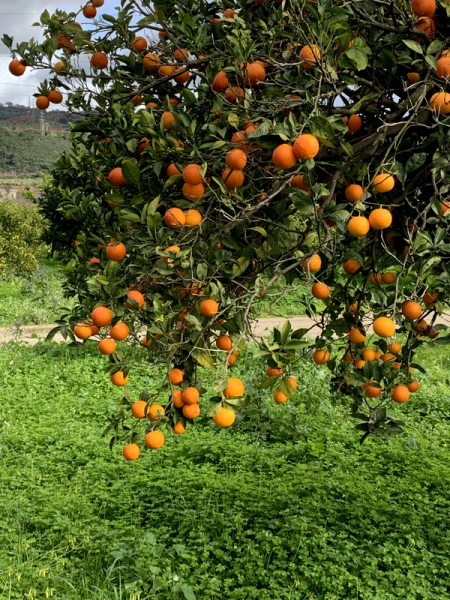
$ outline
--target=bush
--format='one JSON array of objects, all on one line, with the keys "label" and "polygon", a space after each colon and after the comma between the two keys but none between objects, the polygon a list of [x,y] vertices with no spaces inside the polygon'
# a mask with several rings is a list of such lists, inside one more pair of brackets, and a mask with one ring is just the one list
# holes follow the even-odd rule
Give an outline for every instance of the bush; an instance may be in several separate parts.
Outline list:
[{"label": "bush", "polygon": [[19,205],[11,201],[1,201],[0,206],[0,274],[5,275],[9,273],[20,274],[29,274],[38,267],[37,256],[45,249],[41,239],[45,229],[45,219],[40,215],[36,207],[29,205]]}]

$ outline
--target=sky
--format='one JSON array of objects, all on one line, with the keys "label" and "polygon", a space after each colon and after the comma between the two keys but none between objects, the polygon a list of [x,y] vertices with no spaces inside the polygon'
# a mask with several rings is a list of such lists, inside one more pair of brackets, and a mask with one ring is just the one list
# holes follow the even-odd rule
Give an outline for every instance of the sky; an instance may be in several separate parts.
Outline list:
[{"label": "sky", "polygon": [[[76,12],[87,3],[82,0],[13,0],[0,0],[0,39],[5,33],[14,39],[14,44],[34,38],[41,41],[40,28],[31,26],[39,20],[40,14],[47,9],[51,14],[57,8],[71,12]],[[33,71],[30,67],[22,77],[15,77],[9,73],[8,66],[11,59],[8,48],[0,41],[0,103],[11,102],[28,106],[31,98],[32,106],[34,106],[35,99],[31,96],[37,91],[37,87],[49,74],[45,71]],[[117,0],[105,0],[103,7],[98,9],[98,15],[104,14],[115,14],[116,10],[114,8],[118,4]],[[76,18],[82,26],[88,21],[81,15]]]}]

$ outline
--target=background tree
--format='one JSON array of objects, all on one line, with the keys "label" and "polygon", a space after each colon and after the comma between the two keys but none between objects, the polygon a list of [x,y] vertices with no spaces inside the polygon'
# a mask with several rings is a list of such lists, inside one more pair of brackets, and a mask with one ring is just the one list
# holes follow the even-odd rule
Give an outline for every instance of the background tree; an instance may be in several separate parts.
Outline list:
[{"label": "background tree", "polygon": [[[67,108],[86,117],[72,127],[72,153],[60,161],[54,174],[55,190],[62,180],[68,192],[58,208],[80,225],[68,280],[82,302],[63,331],[82,339],[100,334],[99,351],[109,355],[112,384],[126,386],[131,365],[116,344],[128,339],[148,346],[148,362],[165,361],[168,372],[157,400],[145,392],[135,403],[124,393],[136,422],[131,431],[120,429],[126,416],[122,408],[113,422],[114,440],[130,439],[123,453],[128,460],[138,458],[139,446],[134,443],[140,421],[145,423],[147,447],[161,447],[166,424],[179,435],[200,412],[201,368],[218,368],[217,383],[210,413],[219,426],[229,427],[245,403],[245,384],[228,373],[250,333],[255,303],[280,279],[288,286],[297,280],[309,282],[313,299],[310,311],[317,313],[321,331],[314,341],[287,325],[260,343],[260,354],[268,359],[268,372],[262,386],[274,389],[274,402],[286,403],[297,387],[289,369],[296,352],[331,369],[336,390],[347,396],[363,436],[401,432],[400,424],[386,412],[391,402],[404,403],[418,387],[414,371],[423,369],[412,361],[417,347],[440,334],[434,324],[449,290],[447,115],[450,111],[450,94],[446,90],[450,64],[446,9],[432,0],[414,0],[412,4],[380,1],[256,2],[227,3],[177,0],[173,3],[123,0],[118,15],[101,14],[102,0],[82,7],[83,16],[94,21],[89,30],[78,24],[74,13],[42,14],[45,42],[14,45],[6,35],[3,39],[16,57],[9,69],[19,76],[28,65],[53,71],[36,94],[39,109],[61,99],[56,88],[68,90]],[[376,335],[367,343],[368,328],[372,325]],[[398,333],[405,337],[403,346],[395,340]]]}]

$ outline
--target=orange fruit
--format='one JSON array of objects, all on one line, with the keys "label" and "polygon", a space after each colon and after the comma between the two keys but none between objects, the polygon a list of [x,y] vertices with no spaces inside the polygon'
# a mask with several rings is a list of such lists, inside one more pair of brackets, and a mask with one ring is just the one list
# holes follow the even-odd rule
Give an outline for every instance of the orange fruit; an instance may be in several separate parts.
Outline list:
[{"label": "orange fruit", "polygon": [[386,353],[381,356],[381,360],[384,362],[395,362],[395,357],[392,353],[388,352],[389,353]]},{"label": "orange fruit", "polygon": [[140,53],[144,51],[147,47],[147,42],[145,38],[141,36],[136,36],[132,41],[131,45],[135,51]]},{"label": "orange fruit", "polygon": [[138,458],[140,454],[140,450],[138,445],[133,443],[132,443],[125,445],[123,448],[122,453],[125,459],[130,461],[138,459]]},{"label": "orange fruit", "polygon": [[171,208],[166,211],[164,218],[166,224],[169,228],[174,229],[179,229],[185,225],[186,219],[185,215],[181,209],[177,208]]},{"label": "orange fruit", "polygon": [[312,196],[312,192],[311,188],[304,183],[304,175],[299,174],[294,176],[293,177],[290,182],[290,186],[300,189],[306,192],[310,197]]},{"label": "orange fruit", "polygon": [[58,48],[59,49],[73,50],[75,49],[75,45],[74,45],[69,37],[65,35],[61,34],[57,36]]},{"label": "orange fruit", "polygon": [[382,392],[382,391],[381,387],[376,387],[372,385],[369,384],[374,383],[379,383],[374,380],[366,382],[361,389],[363,390],[367,390],[367,396],[370,398],[375,398],[379,396]]},{"label": "orange fruit", "polygon": [[376,351],[370,348],[365,348],[362,352],[362,358],[366,361],[372,361],[376,360]]},{"label": "orange fruit", "polygon": [[353,274],[357,272],[359,269],[359,265],[357,261],[353,259],[349,259],[343,264],[343,268],[346,274]]},{"label": "orange fruit", "polygon": [[318,154],[320,148],[319,143],[317,139],[314,135],[310,134],[301,134],[294,142],[293,147],[293,151],[297,159],[303,160],[307,160],[312,159]]},{"label": "orange fruit", "polygon": [[298,385],[296,381],[293,377],[289,376],[290,377],[286,377],[286,378],[290,383],[293,390],[296,390],[298,386]]},{"label": "orange fruit", "polygon": [[92,56],[90,60],[92,66],[100,70],[107,68],[108,64],[108,59],[107,55],[101,52],[95,52]]},{"label": "orange fruit", "polygon": [[174,57],[177,62],[187,62],[189,59],[189,50],[185,49],[179,49],[177,48],[174,53]]},{"label": "orange fruit", "polygon": [[128,383],[129,379],[129,375],[128,374],[125,378],[123,371],[119,370],[112,374],[110,379],[113,384],[114,385],[120,387],[124,386]]},{"label": "orange fruit", "polygon": [[273,396],[276,403],[279,404],[284,404],[288,399],[288,397],[280,390],[276,390]]},{"label": "orange fruit", "polygon": [[393,176],[387,173],[382,173],[375,176],[373,180],[372,184],[375,190],[379,193],[384,193],[388,192],[392,190],[395,184],[395,180]]},{"label": "orange fruit", "polygon": [[95,308],[91,314],[91,319],[97,327],[105,327],[110,325],[112,320],[113,315],[111,310],[105,307],[102,306]]},{"label": "orange fruit", "polygon": [[234,423],[236,416],[234,411],[225,407],[221,407],[217,413],[213,416],[213,420],[216,425],[221,428],[225,428],[229,427]]},{"label": "orange fruit", "polygon": [[106,247],[106,254],[108,259],[114,262],[119,262],[125,258],[126,254],[126,249],[125,245],[121,242],[118,243],[112,242]]},{"label": "orange fruit", "polygon": [[230,170],[242,170],[246,166],[247,162],[247,156],[245,152],[238,148],[230,151],[226,156],[225,161]]},{"label": "orange fruit", "polygon": [[232,352],[227,358],[227,364],[232,367],[233,366],[236,364],[237,360],[237,353],[235,356]]},{"label": "orange fruit", "polygon": [[371,273],[369,277],[369,280],[371,284],[375,286],[379,286],[382,282],[382,275],[378,273]]},{"label": "orange fruit", "polygon": [[106,339],[101,340],[98,345],[98,348],[101,354],[106,355],[110,355],[114,353],[116,348],[116,344],[115,344],[114,340],[113,340],[109,338],[104,338]]},{"label": "orange fruit", "polygon": [[36,107],[41,110],[45,110],[49,107],[50,103],[50,102],[47,96],[41,95],[36,98]]},{"label": "orange fruit", "polygon": [[181,369],[175,368],[174,368],[169,371],[168,376],[169,382],[170,380],[171,385],[180,385],[180,384],[184,379],[184,373]]},{"label": "orange fruit", "polygon": [[210,299],[206,299],[201,302],[200,307],[200,311],[203,316],[208,317],[208,318],[213,317],[217,314],[219,310],[219,306],[217,302],[214,300]]},{"label": "orange fruit", "polygon": [[186,419],[192,420],[196,418],[200,415],[201,410],[199,404],[193,404],[191,405],[185,405],[182,407],[182,411],[183,415]]},{"label": "orange fruit", "polygon": [[377,208],[370,213],[369,218],[369,222],[371,227],[376,230],[380,230],[388,228],[392,222],[392,215],[390,211],[386,209],[381,208]]},{"label": "orange fruit", "polygon": [[345,196],[348,201],[352,202],[356,202],[360,200],[364,193],[364,192],[363,188],[359,185],[355,184],[351,184],[346,187],[345,192]]},{"label": "orange fruit", "polygon": [[[137,303],[137,308],[142,308],[144,304],[144,297],[141,292],[140,292],[136,290],[132,290],[126,294],[128,299]],[[134,308],[136,305],[132,302],[126,301],[126,307],[130,309]]]},{"label": "orange fruit", "polygon": [[160,421],[163,416],[165,415],[165,411],[163,407],[161,405],[157,404],[153,404],[148,407],[147,414],[150,420],[150,421],[154,422],[156,421]]},{"label": "orange fruit", "polygon": [[[434,19],[429,17],[420,17],[413,27],[424,32],[430,37],[434,37],[436,30],[436,24]],[[422,43],[425,41],[424,38],[419,35],[413,35],[417,40]]]},{"label": "orange fruit", "polygon": [[216,343],[217,348],[220,350],[229,352],[232,348],[233,344],[232,339],[227,335],[222,335],[217,338]]},{"label": "orange fruit", "polygon": [[87,4],[84,8],[83,11],[83,15],[87,18],[95,18],[97,11],[95,7],[91,4]]},{"label": "orange fruit", "polygon": [[410,392],[407,386],[403,385],[396,385],[391,396],[394,401],[398,403],[402,403],[406,402],[409,398],[410,396]]},{"label": "orange fruit", "polygon": [[171,129],[176,122],[176,119],[174,115],[169,111],[164,111],[161,117],[162,122],[163,120],[164,127],[166,130]]},{"label": "orange fruit", "polygon": [[190,74],[189,70],[186,70],[186,67],[182,66],[184,67],[180,67],[174,72],[179,72],[179,75],[178,75],[174,78],[175,82],[179,84],[183,84],[187,82],[190,78]]},{"label": "orange fruit", "polygon": [[192,185],[186,182],[183,187],[183,194],[186,199],[193,201],[198,201],[204,195],[205,191],[204,185],[201,183],[197,185]]},{"label": "orange fruit", "polygon": [[348,128],[348,132],[352,134],[357,132],[358,131],[359,131],[362,126],[362,120],[360,116],[356,114],[352,114],[349,119],[345,122]]},{"label": "orange fruit", "polygon": [[[165,249],[165,252],[171,252],[175,253],[178,258],[180,251],[180,247],[175,245],[172,246],[170,246]],[[169,264],[169,257],[163,257],[163,261],[167,264]]]},{"label": "orange fruit", "polygon": [[435,0],[411,0],[411,8],[414,14],[419,17],[426,16],[431,17],[435,14],[436,8],[436,4]]},{"label": "orange fruit", "polygon": [[65,67],[64,63],[61,61],[57,61],[54,66],[54,71],[55,69],[56,74],[61,75]]},{"label": "orange fruit", "polygon": [[151,53],[147,53],[149,54],[146,54],[143,60],[143,65],[146,70],[151,71],[158,71],[160,66],[160,58],[157,54]]},{"label": "orange fruit", "polygon": [[110,328],[110,335],[113,340],[118,341],[123,341],[128,337],[129,333],[129,328],[127,324],[120,321]]},{"label": "orange fruit", "polygon": [[366,337],[364,333],[361,332],[358,328],[354,327],[353,326],[350,330],[349,335],[349,339],[352,343],[356,344],[360,344],[363,343]]},{"label": "orange fruit", "polygon": [[413,84],[414,83],[418,83],[421,79],[420,75],[418,73],[414,72],[411,72],[407,73],[407,78],[409,82],[409,83]]},{"label": "orange fruit", "polygon": [[305,45],[300,52],[300,57],[301,61],[300,63],[303,68],[310,69],[314,68],[317,62],[321,59],[322,55],[320,50],[317,45],[311,45],[313,46]]},{"label": "orange fruit", "polygon": [[122,170],[120,167],[115,167],[117,168],[112,169],[107,177],[112,186],[117,187],[121,187],[126,185],[127,184],[127,180],[126,179],[123,175]]},{"label": "orange fruit", "polygon": [[437,112],[442,114],[446,114],[450,113],[450,93],[445,92],[441,91],[436,93],[431,96],[429,103],[430,108],[437,111]]},{"label": "orange fruit", "polygon": [[224,100],[230,103],[234,103],[239,104],[243,102],[244,98],[244,91],[242,88],[235,86],[231,86],[233,87],[228,87],[225,92],[225,95]]},{"label": "orange fruit", "polygon": [[146,417],[146,410],[147,404],[145,401],[139,400],[132,404],[131,409],[132,415],[137,419],[142,419]]},{"label": "orange fruit", "polygon": [[145,445],[150,449],[157,449],[161,448],[164,444],[165,438],[162,432],[158,430],[154,430],[147,433],[145,437]]},{"label": "orange fruit", "polygon": [[24,63],[17,59],[15,59],[11,61],[9,65],[9,69],[10,73],[17,77],[21,76],[25,73],[26,67]]},{"label": "orange fruit", "polygon": [[373,325],[373,329],[375,333],[380,337],[386,337],[384,338],[391,337],[395,332],[395,322],[387,317],[382,316],[375,319]]},{"label": "orange fruit", "polygon": [[282,375],[283,373],[283,368],[281,367],[275,367],[275,368],[268,366],[270,367],[267,367],[266,373],[268,377],[278,377]]},{"label": "orange fruit", "polygon": [[412,393],[414,393],[418,391],[420,387],[420,385],[418,381],[414,381],[407,385],[409,391]]},{"label": "orange fruit", "polygon": [[63,99],[63,94],[58,90],[54,90],[56,89],[50,91],[48,95],[48,99],[51,103],[55,104],[59,104],[62,103]]},{"label": "orange fruit", "polygon": [[192,387],[187,387],[182,393],[182,399],[184,403],[184,404],[189,405],[195,404],[199,402],[200,397],[200,393],[199,392],[196,388]]},{"label": "orange fruit", "polygon": [[186,431],[186,429],[183,424],[181,420],[180,420],[174,425],[173,429],[175,434],[180,435],[184,434]]},{"label": "orange fruit", "polygon": [[293,167],[297,161],[297,158],[295,154],[292,146],[288,144],[281,144],[275,148],[272,155],[272,159],[275,165],[280,168],[285,169],[289,169]]},{"label": "orange fruit", "polygon": [[182,408],[185,404],[182,398],[182,391],[180,390],[175,390],[172,394],[172,401],[175,408]]},{"label": "orange fruit", "polygon": [[222,172],[222,179],[224,182],[226,187],[229,189],[240,187],[243,185],[245,177],[243,170],[232,170],[228,168]]},{"label": "orange fruit", "polygon": [[256,86],[260,83],[264,82],[266,74],[265,69],[260,63],[255,62],[248,64],[244,71],[244,76],[245,84],[249,86]]},{"label": "orange fruit", "polygon": [[323,349],[317,349],[313,354],[313,359],[316,364],[321,365],[326,364],[330,359],[330,354],[327,350]]},{"label": "orange fruit", "polygon": [[438,291],[428,292],[427,290],[423,296],[423,301],[427,307],[430,307],[435,305],[439,293]]},{"label": "orange fruit", "polygon": [[356,361],[355,366],[358,369],[363,369],[364,366],[366,361],[362,359]]},{"label": "orange fruit", "polygon": [[416,324],[415,328],[418,333],[421,334],[427,333],[429,328],[428,323],[423,319]]},{"label": "orange fruit", "polygon": [[181,173],[175,164],[176,163],[171,163],[167,169],[167,175],[169,178],[176,175],[181,175]]},{"label": "orange fruit", "polygon": [[348,222],[348,230],[350,234],[356,237],[363,237],[369,232],[370,228],[370,224],[369,220],[365,217],[361,216],[357,216],[351,218]]},{"label": "orange fruit", "polygon": [[73,331],[76,336],[80,339],[87,339],[93,335],[91,326],[87,325],[88,324],[79,323],[74,327]]},{"label": "orange fruit", "polygon": [[191,229],[198,226],[202,221],[202,216],[200,212],[194,209],[189,209],[185,214],[185,226],[189,229]]},{"label": "orange fruit", "polygon": [[188,164],[184,169],[182,174],[184,182],[191,185],[195,186],[203,183],[203,179],[201,173],[201,169],[200,165],[194,164]]},{"label": "orange fruit", "polygon": [[325,284],[324,283],[316,282],[312,287],[311,291],[313,296],[318,299],[325,299],[330,295],[331,291],[329,287]]},{"label": "orange fruit", "polygon": [[225,398],[234,398],[243,396],[245,392],[245,387],[243,383],[240,379],[236,378],[229,378],[227,386],[223,391]]},{"label": "orange fruit", "polygon": [[444,215],[450,211],[450,207],[447,200],[447,202],[442,203],[441,201],[440,206],[440,208],[439,217],[443,217]]},{"label": "orange fruit", "polygon": [[437,68],[435,72],[436,76],[440,78],[446,79],[450,77],[450,57],[442,57],[437,60]]},{"label": "orange fruit", "polygon": [[382,276],[383,283],[388,284],[393,284],[396,280],[396,276],[395,274],[391,272],[386,272],[388,273],[384,273]]},{"label": "orange fruit", "polygon": [[220,93],[225,92],[225,91],[228,87],[229,82],[227,74],[223,71],[219,71],[219,72],[216,76],[213,83],[213,90],[216,92]]},{"label": "orange fruit", "polygon": [[309,257],[305,259],[301,262],[302,269],[306,272],[316,272],[321,268],[321,264],[322,264],[320,256],[317,254],[315,254],[311,257]]},{"label": "orange fruit", "polygon": [[415,320],[419,319],[422,313],[422,308],[420,304],[416,302],[412,301],[405,301],[402,306],[402,313],[405,318],[411,320]]},{"label": "orange fruit", "polygon": [[389,352],[393,354],[397,354],[400,353],[402,348],[400,343],[398,342],[392,342],[388,344],[387,348]]}]

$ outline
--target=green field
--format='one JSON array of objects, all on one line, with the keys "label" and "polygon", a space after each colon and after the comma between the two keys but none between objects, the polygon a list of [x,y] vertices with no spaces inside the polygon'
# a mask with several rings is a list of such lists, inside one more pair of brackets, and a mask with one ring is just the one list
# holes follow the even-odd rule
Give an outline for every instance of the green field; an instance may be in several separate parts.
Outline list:
[{"label": "green field", "polygon": [[[60,600],[228,599],[235,600],[398,600],[436,600],[450,597],[450,549],[449,382],[450,357],[442,348],[429,350],[421,357],[428,370],[419,392],[405,405],[392,410],[406,419],[406,433],[387,442],[374,437],[361,446],[345,407],[328,394],[328,371],[305,362],[294,365],[299,384],[295,399],[282,406],[275,406],[269,392],[257,390],[266,366],[249,354],[241,354],[235,373],[245,380],[253,400],[242,421],[226,431],[219,431],[204,414],[183,437],[166,433],[166,446],[152,453],[144,450],[139,460],[129,464],[122,459],[120,446],[109,452],[109,439],[100,437],[109,417],[121,401],[121,392],[111,386],[103,370],[108,361],[98,357],[94,347],[84,357],[60,344],[41,344],[33,348],[11,343],[0,348],[2,399],[0,406],[1,438],[0,598],[4,600],[54,598]],[[133,373],[132,399],[142,389],[154,389],[162,373],[150,366],[147,373]],[[202,382],[210,388],[211,375]]]}]

